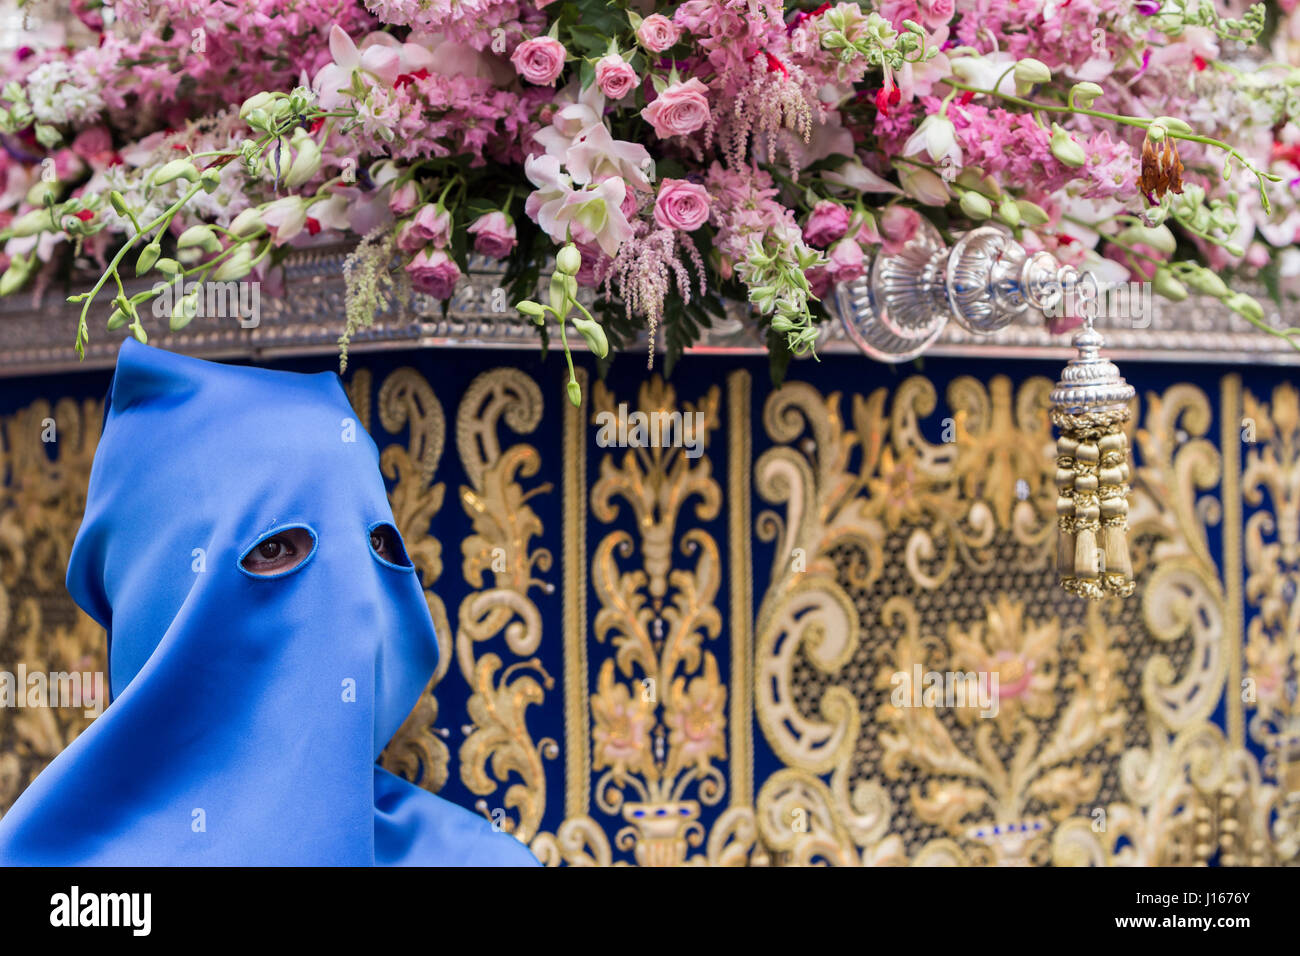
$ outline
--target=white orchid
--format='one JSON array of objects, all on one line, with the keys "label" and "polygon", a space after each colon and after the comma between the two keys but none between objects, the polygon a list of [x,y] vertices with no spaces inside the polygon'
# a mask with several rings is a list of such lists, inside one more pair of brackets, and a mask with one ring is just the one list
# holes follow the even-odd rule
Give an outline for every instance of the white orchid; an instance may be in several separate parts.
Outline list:
[{"label": "white orchid", "polygon": [[654,166],[652,158],[644,146],[631,142],[615,140],[602,120],[578,134],[565,154],[564,164],[574,183],[583,185],[611,177],[617,177],[642,190],[650,192]]},{"label": "white orchid", "polygon": [[962,152],[956,141],[956,132],[953,122],[943,115],[933,114],[926,117],[905,144],[903,150],[904,156],[915,156],[924,152],[937,163],[942,163],[945,158],[950,159],[953,165],[959,166],[962,162]]},{"label": "white orchid", "polygon": [[572,84],[556,96],[560,105],[552,117],[550,125],[535,133],[533,138],[552,156],[563,162],[574,140],[593,125],[603,122],[605,99],[597,84],[593,83],[584,90],[575,90],[576,84]]},{"label": "white orchid", "polygon": [[435,59],[432,51],[416,43],[403,43],[388,33],[380,31],[369,34],[358,47],[346,32],[335,23],[330,32],[329,45],[334,62],[321,68],[313,79],[312,88],[322,109],[332,109],[344,103],[347,98],[344,92],[352,86],[354,73],[360,72],[390,88],[402,74],[433,68]]},{"label": "white orchid", "polygon": [[546,154],[528,157],[525,162],[525,175],[538,188],[526,198],[525,212],[536,221],[541,229],[558,242],[565,241],[565,234],[558,217],[559,212],[572,190],[572,179],[561,170],[560,160],[553,155]]},{"label": "white orchid", "polygon": [[621,210],[621,206],[626,194],[626,186],[620,178],[609,178],[596,185],[571,192],[558,213],[558,218],[561,223],[571,222],[585,229],[608,256],[614,256],[623,242],[632,235],[631,226]]},{"label": "white orchid", "polygon": [[982,90],[992,90],[997,83],[997,92],[1007,95],[1015,95],[1015,82],[1012,70],[1018,59],[1009,53],[999,51],[978,56],[950,57],[950,66],[953,74],[967,84]]},{"label": "white orchid", "polygon": [[941,177],[928,169],[903,163],[898,168],[900,180],[904,193],[926,205],[944,206],[950,199],[949,190]]}]

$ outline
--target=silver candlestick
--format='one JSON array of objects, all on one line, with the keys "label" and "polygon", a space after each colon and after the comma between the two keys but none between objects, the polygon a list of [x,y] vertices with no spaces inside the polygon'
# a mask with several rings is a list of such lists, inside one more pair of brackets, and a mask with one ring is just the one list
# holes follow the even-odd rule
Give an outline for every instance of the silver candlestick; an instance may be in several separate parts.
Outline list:
[{"label": "silver candlestick", "polygon": [[[1095,280],[1044,251],[1030,255],[1005,229],[987,225],[964,233],[949,250],[933,225],[923,218],[915,236],[894,251],[877,250],[865,275],[835,288],[834,304],[848,335],[868,356],[884,362],[902,362],[915,358],[937,339],[950,317],[969,332],[990,334],[1032,309],[1041,321],[1062,314],[1086,292],[1085,303],[1097,297]],[[1126,427],[1135,390],[1123,380],[1114,364],[1099,354],[1103,341],[1087,311],[1084,326],[1073,338],[1079,355],[1070,361],[1051,397],[1051,420],[1060,430],[1056,461],[1059,577],[1064,589],[1090,599],[1132,594],[1135,583],[1126,539],[1130,472]]]},{"label": "silver candlestick", "polygon": [[934,226],[924,218],[914,236],[893,253],[878,248],[867,271],[856,280],[837,285],[833,302],[849,337],[871,358],[894,363],[915,359],[938,338],[950,317],[969,332],[988,334],[1004,327],[1028,310],[1055,315],[1085,278],[1074,267],[1061,265],[1049,252],[1030,254],[1005,230],[994,226],[979,227],[962,235],[950,250]]}]

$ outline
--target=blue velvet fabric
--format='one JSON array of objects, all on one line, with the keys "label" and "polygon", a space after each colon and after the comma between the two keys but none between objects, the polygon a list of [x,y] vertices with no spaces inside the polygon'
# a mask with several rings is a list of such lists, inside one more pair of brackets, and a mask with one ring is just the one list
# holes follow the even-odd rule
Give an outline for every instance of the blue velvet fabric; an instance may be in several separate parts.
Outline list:
[{"label": "blue velvet fabric", "polygon": [[[425,594],[409,562],[384,561],[370,546],[370,528],[393,520],[373,441],[357,421],[336,373],[307,374],[218,364],[162,351],[127,338],[120,351],[90,481],[86,513],[71,554],[66,582],[74,599],[109,632],[111,706],[40,774],[0,822],[0,864],[7,865],[537,865],[526,846],[477,815],[376,767],[375,759],[411,709],[436,666],[438,648]],[[241,557],[274,531],[294,526],[308,529],[316,542],[307,560],[277,576],[257,577],[240,566]]]}]

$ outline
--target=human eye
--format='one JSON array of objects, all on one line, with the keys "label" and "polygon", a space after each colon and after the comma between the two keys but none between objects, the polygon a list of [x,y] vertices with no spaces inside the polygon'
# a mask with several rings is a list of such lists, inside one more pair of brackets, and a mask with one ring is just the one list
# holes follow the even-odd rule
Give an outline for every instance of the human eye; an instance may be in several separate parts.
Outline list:
[{"label": "human eye", "polygon": [[301,564],[311,552],[314,540],[307,528],[290,528],[276,532],[254,545],[241,560],[241,566],[250,573],[265,576],[283,573]]},{"label": "human eye", "polygon": [[372,550],[382,561],[404,568],[411,567],[411,563],[404,550],[400,536],[393,526],[386,524],[380,524],[371,529],[369,533],[369,543]]}]

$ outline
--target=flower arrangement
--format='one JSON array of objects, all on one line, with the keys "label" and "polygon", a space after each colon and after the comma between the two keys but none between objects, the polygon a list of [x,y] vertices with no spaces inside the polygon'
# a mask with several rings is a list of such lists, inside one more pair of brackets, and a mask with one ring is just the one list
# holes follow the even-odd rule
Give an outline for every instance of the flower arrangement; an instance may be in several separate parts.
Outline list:
[{"label": "flower arrangement", "polygon": [[[1198,291],[1300,348],[1300,330],[1268,327],[1260,303],[1228,284],[1240,270],[1261,270],[1271,282],[1300,271],[1300,123],[1300,17],[1295,0],[1220,10],[1209,0],[900,0],[784,4],[775,0],[365,0],[77,0],[72,7],[98,44],[22,46],[9,57],[0,83],[2,294],[47,286],[75,266],[94,265],[101,278],[69,299],[83,305],[75,346],[82,353],[93,318],[146,340],[150,305],[178,279],[195,287],[170,305],[170,329],[193,319],[202,282],[254,279],[273,285],[287,250],[322,233],[352,236],[341,359],[353,334],[412,291],[449,301],[475,252],[502,262],[511,302],[569,349],[569,326],[603,361],[643,329],[674,358],[718,315],[726,298],[748,299],[780,371],[791,356],[814,352],[828,290],[864,271],[872,249],[902,246],[926,216],[947,236],[988,220],[1003,223],[1031,251],[1045,249],[1112,282],[1136,276],[1173,301]],[[1249,45],[1271,44],[1275,62],[1242,64]],[[124,276],[157,277],[154,288],[128,296]],[[553,259],[547,302],[533,299]],[[578,287],[596,290],[594,310],[578,302]]]}]

